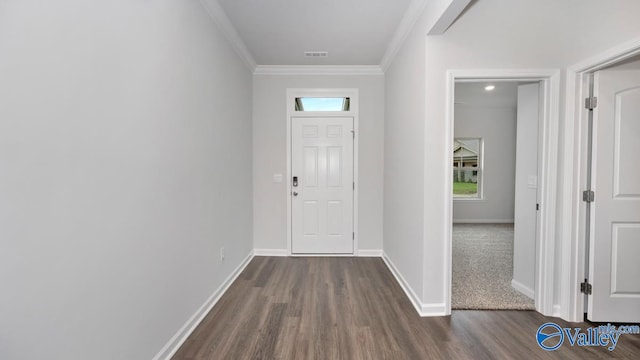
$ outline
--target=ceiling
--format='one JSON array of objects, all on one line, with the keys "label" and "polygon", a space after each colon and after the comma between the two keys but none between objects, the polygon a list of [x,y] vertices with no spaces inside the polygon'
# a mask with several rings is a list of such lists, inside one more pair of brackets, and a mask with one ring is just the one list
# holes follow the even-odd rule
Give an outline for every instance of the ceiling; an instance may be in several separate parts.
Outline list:
[{"label": "ceiling", "polygon": [[[520,84],[516,81],[480,82],[455,82],[455,104],[465,106],[498,107],[511,107],[515,108],[517,105],[517,86]],[[488,85],[492,85],[496,88],[491,91],[486,91],[485,88]]]},{"label": "ceiling", "polygon": [[[379,65],[412,0],[224,0],[218,0],[219,4],[258,65]],[[305,51],[328,51],[328,58],[304,58]]]}]

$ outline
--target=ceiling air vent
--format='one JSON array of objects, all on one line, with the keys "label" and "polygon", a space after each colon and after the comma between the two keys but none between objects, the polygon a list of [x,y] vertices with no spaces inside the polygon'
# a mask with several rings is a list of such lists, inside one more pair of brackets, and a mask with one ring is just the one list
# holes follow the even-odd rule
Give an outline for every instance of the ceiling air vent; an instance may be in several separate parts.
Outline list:
[{"label": "ceiling air vent", "polygon": [[304,53],[304,56],[307,57],[319,58],[320,57],[324,58],[328,57],[328,52],[324,51],[308,51]]}]

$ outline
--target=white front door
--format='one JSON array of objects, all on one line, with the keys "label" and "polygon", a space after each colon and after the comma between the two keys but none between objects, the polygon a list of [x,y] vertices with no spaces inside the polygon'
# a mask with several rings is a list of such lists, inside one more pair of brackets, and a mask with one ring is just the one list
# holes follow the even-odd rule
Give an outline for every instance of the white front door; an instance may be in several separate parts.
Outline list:
[{"label": "white front door", "polygon": [[292,177],[291,181],[292,207],[292,254],[353,254],[353,196],[354,192],[353,149],[353,117],[325,117],[321,118],[293,117],[291,126],[292,132]]},{"label": "white front door", "polygon": [[594,111],[592,188],[595,192],[595,199],[592,204],[589,278],[592,285],[592,295],[589,299],[588,320],[600,322],[640,322],[640,104],[640,71],[605,70],[595,73],[594,91],[598,103]]}]

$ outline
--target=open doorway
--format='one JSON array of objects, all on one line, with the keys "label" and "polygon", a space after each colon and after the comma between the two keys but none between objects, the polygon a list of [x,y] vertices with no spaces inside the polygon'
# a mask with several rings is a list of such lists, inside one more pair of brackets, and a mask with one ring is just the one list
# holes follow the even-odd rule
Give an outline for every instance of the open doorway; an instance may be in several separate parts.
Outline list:
[{"label": "open doorway", "polygon": [[[452,149],[454,140],[454,121],[455,83],[462,80],[469,82],[490,81],[503,82],[507,81],[526,82],[536,82],[540,84],[540,104],[539,153],[541,157],[538,161],[540,168],[537,184],[539,199],[536,248],[535,253],[529,255],[535,258],[535,267],[534,302],[536,311],[548,316],[554,315],[554,279],[559,270],[553,266],[556,254],[555,235],[557,204],[556,192],[558,184],[557,176],[559,147],[559,104],[560,72],[556,70],[532,69],[477,69],[473,70],[447,70],[447,110],[446,115],[447,133],[445,144],[448,149]],[[444,228],[446,244],[444,258],[444,266],[446,270],[444,306],[447,314],[451,314],[452,254],[453,212],[453,158],[451,154],[444,159],[450,170],[445,173],[445,188],[447,221]]]},{"label": "open doorway", "polygon": [[472,81],[456,81],[455,87],[452,189],[453,206],[452,225],[452,309],[492,309],[535,310],[536,255],[539,221],[538,217],[539,199],[538,184],[540,149],[539,127],[543,123],[542,88],[540,81],[502,81],[477,79]]}]

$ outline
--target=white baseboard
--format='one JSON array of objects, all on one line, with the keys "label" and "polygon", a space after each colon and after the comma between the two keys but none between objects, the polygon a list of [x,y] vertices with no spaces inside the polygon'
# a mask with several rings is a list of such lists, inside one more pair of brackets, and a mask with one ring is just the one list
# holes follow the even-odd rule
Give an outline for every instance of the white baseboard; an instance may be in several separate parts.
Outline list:
[{"label": "white baseboard", "polygon": [[442,316],[448,315],[446,311],[446,307],[444,303],[436,303],[432,304],[422,303],[417,295],[387,255],[384,251],[382,257],[385,263],[403,290],[418,313],[421,317]]},{"label": "white baseboard", "polygon": [[423,303],[422,305],[422,309],[421,316],[423,317],[427,317],[446,316],[451,314],[447,313],[445,304],[443,303],[435,303],[427,304]]},{"label": "white baseboard", "polygon": [[535,295],[535,291],[532,289],[522,284],[514,279],[512,279],[511,284],[512,287],[519,292],[528,297],[532,299],[534,299]]},{"label": "white baseboard", "polygon": [[288,250],[286,249],[254,249],[254,255],[257,256],[280,256],[278,257],[288,256]]},{"label": "white baseboard", "polygon": [[[280,257],[289,256],[287,249],[254,249],[254,256],[276,256]],[[356,251],[356,256],[361,257],[382,257],[382,250],[376,249],[365,249]],[[291,254],[291,256],[315,256],[319,257],[328,256],[328,257],[353,256],[352,254]]]},{"label": "white baseboard", "polygon": [[357,255],[347,253],[345,254],[325,253],[297,253],[289,255],[292,257],[353,257]]},{"label": "white baseboard", "polygon": [[514,219],[453,219],[453,223],[456,224],[465,224],[463,223],[470,224],[501,224],[514,223]]},{"label": "white baseboard", "polygon": [[360,257],[382,257],[382,250],[380,249],[362,249],[357,251],[357,256]]},{"label": "white baseboard", "polygon": [[153,358],[153,360],[158,360],[163,359],[168,360],[173,356],[188,337],[195,329],[228,289],[230,286],[254,257],[254,251],[251,251],[249,254],[213,293],[205,302],[191,317],[158,353]]},{"label": "white baseboard", "polygon": [[561,311],[561,308],[559,304],[554,304],[553,306],[552,315],[550,316],[556,317],[563,318]]}]

